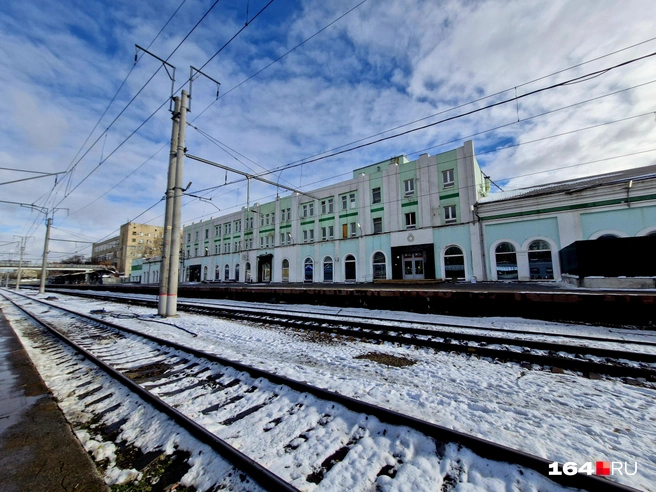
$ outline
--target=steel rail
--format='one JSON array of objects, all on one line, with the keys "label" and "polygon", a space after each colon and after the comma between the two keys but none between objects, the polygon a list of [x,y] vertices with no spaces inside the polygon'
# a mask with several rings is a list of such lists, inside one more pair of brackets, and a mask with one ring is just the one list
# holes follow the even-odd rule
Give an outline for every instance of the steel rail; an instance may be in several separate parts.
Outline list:
[{"label": "steel rail", "polygon": [[[255,379],[263,378],[275,384],[283,385],[302,393],[308,393],[321,399],[338,403],[352,411],[373,416],[388,424],[406,426],[416,430],[442,443],[456,443],[468,448],[483,458],[519,465],[533,470],[550,480],[564,486],[599,492],[639,492],[635,489],[597,476],[584,474],[566,475],[548,475],[549,466],[552,462],[542,458],[468,434],[422,420],[305,383],[272,373],[177,343],[77,312],[21,294],[17,294],[32,301],[58,310],[93,323],[144,338],[161,345],[210,361],[245,372]],[[189,419],[174,409],[170,409],[185,420]],[[192,427],[204,432],[204,429],[196,424]],[[212,433],[210,437],[217,438]],[[141,388],[140,392],[147,392]]]},{"label": "steel rail", "polygon": [[[396,326],[376,325],[372,322],[356,321],[345,319],[331,320],[313,315],[298,315],[291,313],[282,313],[274,315],[249,311],[244,309],[194,304],[187,301],[180,301],[178,305],[179,310],[199,314],[219,316],[235,320],[274,324],[299,329],[332,333],[369,340],[378,340],[401,344],[407,344],[435,349],[441,351],[461,353],[505,361],[522,362],[570,370],[578,372],[602,374],[613,377],[623,377],[642,378],[656,382],[656,368],[634,367],[624,364],[611,364],[592,361],[579,358],[583,354],[613,360],[621,359],[641,363],[656,364],[656,354],[643,353],[556,343],[550,342],[461,333],[441,330]],[[85,293],[82,296],[148,307],[156,306],[156,301]],[[455,343],[454,340],[507,346],[524,347],[536,350],[547,350],[550,354],[540,354]],[[574,357],[556,356],[559,352],[569,354]],[[388,332],[403,333],[407,336],[392,335]],[[434,340],[441,337],[444,341]],[[623,341],[612,341],[617,344]]]},{"label": "steel rail", "polygon": [[[255,461],[169,405],[159,398],[108,365],[50,325],[46,322],[39,319],[6,296],[4,296],[10,303],[18,309],[36,325],[42,327],[86,358],[109,376],[137,395],[142,399],[169,417],[198,440],[210,447],[240,470],[244,472],[260,485],[267,490],[298,492],[300,491]],[[122,330],[118,325],[112,325],[112,328]],[[73,314],[80,315],[62,308],[58,308]],[[91,320],[97,324],[105,324],[96,320]],[[41,303],[49,306],[54,307],[46,303]]]}]

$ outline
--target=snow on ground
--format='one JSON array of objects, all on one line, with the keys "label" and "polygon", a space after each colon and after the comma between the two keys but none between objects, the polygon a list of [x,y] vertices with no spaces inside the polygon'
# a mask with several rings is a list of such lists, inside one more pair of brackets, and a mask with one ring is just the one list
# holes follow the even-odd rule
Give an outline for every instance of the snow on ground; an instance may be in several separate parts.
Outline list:
[{"label": "snow on ground", "polygon": [[[175,327],[136,319],[113,319],[119,324],[286,376],[477,436],[545,458],[550,461],[585,463],[598,461],[627,462],[630,471],[637,462],[637,473],[632,476],[614,474],[612,479],[630,486],[656,492],[656,389],[628,385],[616,379],[591,380],[571,374],[554,374],[544,371],[524,369],[517,364],[499,364],[455,354],[435,353],[431,350],[370,344],[331,337],[313,337],[298,332],[247,325],[199,315],[180,313],[180,317],[164,321],[197,333],[197,338]],[[560,324],[526,320],[495,318],[495,325],[542,332],[575,333],[604,337],[618,330],[598,327]],[[83,313],[103,308],[112,313],[154,315],[156,310],[64,296],[58,293],[52,302]],[[466,324],[484,324],[491,319],[473,318],[469,319],[350,309],[340,312],[360,316],[443,321],[449,319]],[[403,367],[391,367],[357,357],[372,351],[413,359],[417,364]],[[304,311],[337,312],[338,308],[288,305],[289,309]],[[656,335],[649,332],[630,330],[627,335],[639,340],[656,341]],[[266,310],[266,305],[242,304],[256,310]]]}]

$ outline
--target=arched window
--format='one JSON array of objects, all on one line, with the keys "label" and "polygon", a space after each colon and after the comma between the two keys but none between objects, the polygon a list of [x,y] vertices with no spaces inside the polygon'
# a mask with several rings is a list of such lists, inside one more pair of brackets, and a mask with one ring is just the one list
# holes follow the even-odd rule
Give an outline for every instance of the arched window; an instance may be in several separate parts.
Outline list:
[{"label": "arched window", "polygon": [[445,278],[450,279],[465,279],[465,270],[464,255],[462,249],[456,246],[451,246],[445,250],[444,257]]},{"label": "arched window", "polygon": [[614,234],[604,234],[600,236],[597,239],[605,240],[610,239],[614,239],[618,238],[618,236]]},{"label": "arched window", "polygon": [[551,248],[548,242],[541,240],[536,240],[531,242],[528,248],[528,259],[531,279],[554,279],[553,266],[551,252]]},{"label": "arched window", "polygon": [[326,256],[323,260],[323,282],[333,282],[333,260],[331,256]]},{"label": "arched window", "polygon": [[235,266],[235,273],[234,277],[235,281],[239,282],[239,277],[240,265],[238,262]]},{"label": "arched window", "polygon": [[224,268],[224,279],[225,281],[229,280],[230,269],[229,264],[226,264]]},{"label": "arched window", "polygon": [[214,280],[220,280],[220,266],[217,265],[215,269],[215,276]]},{"label": "arched window", "polygon": [[203,281],[207,281],[208,273],[208,268],[206,265],[203,270]]},{"label": "arched window", "polygon": [[348,255],[344,257],[345,271],[345,281],[352,282],[356,281],[357,276],[356,275],[356,261],[354,255]]},{"label": "arched window", "polygon": [[518,279],[518,274],[517,261],[515,247],[511,244],[507,242],[503,242],[498,245],[495,251],[497,275],[497,280],[509,280]]},{"label": "arched window", "polygon": [[386,259],[384,253],[380,252],[376,252],[373,256],[373,280],[382,279],[387,279],[386,272]]},{"label": "arched window", "polygon": [[245,265],[245,282],[251,282],[251,266],[250,262],[247,262]]},{"label": "arched window", "polygon": [[312,258],[306,258],[304,262],[304,281],[307,282],[313,282],[313,262]]},{"label": "arched window", "polygon": [[283,259],[282,264],[282,282],[289,282],[289,260],[287,259]]}]

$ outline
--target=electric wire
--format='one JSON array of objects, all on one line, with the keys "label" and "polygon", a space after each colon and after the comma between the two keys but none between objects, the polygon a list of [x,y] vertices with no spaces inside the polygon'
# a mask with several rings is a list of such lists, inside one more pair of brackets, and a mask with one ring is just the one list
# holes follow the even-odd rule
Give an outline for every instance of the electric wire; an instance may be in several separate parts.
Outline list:
[{"label": "electric wire", "polygon": [[607,68],[544,87],[513,97],[493,103],[462,113],[452,116],[424,125],[358,145],[322,156],[300,162],[279,167],[270,172],[275,172],[292,168],[326,159],[332,157],[350,152],[385,141],[442,124],[451,121],[468,116],[500,106],[556,88],[566,86],[596,74],[611,72],[610,71],[651,57],[656,56],[656,51],[652,53],[623,62]]},{"label": "electric wire", "polygon": [[[642,117],[654,115],[653,111],[643,113],[573,130],[526,141],[497,148],[482,152],[477,152],[476,156],[498,152],[504,150],[563,136],[579,132],[593,129]],[[595,163],[627,157],[652,152],[656,149],[648,149],[648,150],[631,153],[593,161],[588,161],[568,166],[561,166],[557,167],[525,174],[497,178],[497,181],[506,181],[523,177],[547,173],[564,169],[568,169],[588,164]],[[223,185],[192,191],[197,194],[217,189],[227,185]],[[542,116],[552,112],[571,107],[571,105],[532,117]],[[234,184],[245,181],[244,179],[237,179],[227,184]],[[500,127],[496,127],[477,133],[479,134],[496,130]],[[458,142],[466,139],[469,137],[463,137],[457,140],[448,143]],[[466,187],[461,187],[458,191],[463,191]],[[260,200],[264,197],[259,197],[252,200]],[[352,174],[352,171],[340,175]],[[340,186],[342,183],[337,183],[333,186]],[[617,92],[609,94],[610,95],[617,94]],[[592,98],[593,101],[599,98]],[[317,182],[324,182],[323,179]],[[448,160],[443,163],[448,163]]]},{"label": "electric wire", "polygon": [[[135,62],[122,82],[111,100],[76,154],[67,168],[68,180],[65,175],[58,183],[63,183],[67,182],[64,193],[66,196],[71,182],[73,173],[75,168],[86,154],[95,146],[102,136],[107,134],[108,131],[118,118],[118,116],[98,138],[94,143],[77,162],[75,162],[78,156],[93,134],[124,86],[136,66]],[[147,49],[151,47],[187,0],[182,0],[182,2],[149,44]],[[57,186],[58,182],[55,180],[55,184],[49,192],[35,201],[35,204],[44,199],[44,207],[50,199]],[[28,230],[31,232],[36,230],[38,215]],[[121,115],[134,100],[136,95],[121,112]],[[152,76],[146,83],[146,85],[152,80]],[[145,84],[144,86],[139,92],[145,88]],[[60,201],[56,206],[62,203]]]},{"label": "electric wire", "polygon": [[[79,154],[85,146],[90,138],[93,134],[124,86],[136,66],[136,61],[130,69],[128,73],[120,85],[113,97],[110,101],[84,142],[73,158],[66,171],[70,169]],[[146,49],[149,49],[159,37],[184,4],[186,3],[186,0],[182,0],[179,6],[169,18],[164,25],[153,39],[148,45]],[[103,132],[105,135],[114,122]],[[133,102],[129,101],[128,106]],[[97,143],[97,140],[92,146]],[[147,84],[151,81],[149,80],[146,84]],[[128,108],[126,107],[123,111]]]},{"label": "electric wire", "polygon": [[[602,56],[586,62],[584,62],[578,65],[575,65],[574,67],[582,65],[590,62],[604,57],[609,56],[612,54],[617,53],[638,45],[641,44],[643,44],[652,40],[656,38],[652,38],[649,40],[643,41],[642,43],[638,43],[629,47],[621,49],[623,50],[618,50],[612,53],[605,55]],[[561,72],[563,72],[572,68],[571,66],[570,68],[562,70]],[[549,77],[547,76],[543,77],[542,77],[539,79],[534,79],[534,81],[536,80],[540,80],[542,78]],[[308,163],[307,161],[303,161],[305,162],[299,164],[303,164]],[[287,168],[289,167],[285,167],[280,170],[288,169]],[[274,170],[270,172],[276,172],[279,170]],[[373,143],[369,143],[368,146],[374,143],[376,142],[371,142]],[[416,131],[419,129],[415,129],[411,131]],[[521,84],[523,85],[517,86],[520,87],[526,84]],[[516,99],[514,98],[510,100],[512,101]],[[396,136],[392,136],[389,138],[393,138]],[[527,95],[521,96],[524,97],[529,94],[525,94]],[[568,82],[571,83],[573,83],[573,81]],[[328,156],[323,157],[326,158],[330,156]],[[433,123],[435,124],[439,123],[438,121],[437,123]],[[554,72],[557,73],[561,73],[559,72]],[[350,150],[354,150],[356,149],[352,149]],[[601,73],[598,74],[601,75]],[[617,67],[612,67],[615,68]],[[492,96],[487,96],[490,97]],[[416,120],[419,121],[421,120]]]},{"label": "electric wire", "polygon": [[273,65],[278,62],[297,49],[318,35],[355,10],[368,0],[364,0],[359,3],[310,36],[286,52],[282,55],[265,66],[250,76],[220,95],[218,99],[217,98],[195,117],[193,121],[199,118],[212,106],[220,99],[224,97],[266,70]]},{"label": "electric wire", "polygon": [[[65,199],[91,176],[105,162],[116,152],[134,135],[160,110],[167,104],[169,103],[169,99],[167,99],[153,112],[134,130],[102,161],[89,172],[57,205],[61,204]],[[208,61],[203,64],[199,70],[201,70],[235,39],[247,26],[244,26],[236,32],[218,51],[213,54]],[[270,0],[252,19],[250,23],[254,20],[272,4],[274,0]],[[190,76],[178,89],[174,91],[174,95],[181,90],[191,78]],[[176,48],[175,52],[191,33],[191,31]],[[216,0],[210,9],[214,7],[218,2],[220,0]],[[192,30],[193,31],[202,20],[202,18]],[[209,9],[208,11],[205,15],[209,14]]]},{"label": "electric wire", "polygon": [[[78,184],[65,194],[64,198],[58,202],[58,206],[73,192],[110,157],[121,147],[163,107],[170,101],[168,99],[161,105],[125,139],[104,159],[85,176]],[[118,114],[105,130],[78,160],[72,169],[74,169],[79,163],[98,142],[102,137],[124,113],[128,108],[160,71],[165,64],[161,64],[159,67],[142,86],[127,104]],[[165,62],[169,60],[201,23],[218,3],[220,0],[215,1],[186,35],[178,44],[165,60]]]},{"label": "electric wire", "polygon": [[[656,40],[656,36],[646,40],[582,62],[546,75],[541,76],[518,85],[513,88],[510,88],[487,95],[481,97],[446,109],[422,118],[390,128],[369,136],[358,139],[304,158],[309,159],[364,141],[420,122],[485,100],[494,97],[501,95],[507,92],[551,77],[608,57],[650,42]],[[216,101],[214,101],[192,121],[196,121],[209,107],[213,105]],[[292,164],[303,161],[303,159],[289,163]]]}]

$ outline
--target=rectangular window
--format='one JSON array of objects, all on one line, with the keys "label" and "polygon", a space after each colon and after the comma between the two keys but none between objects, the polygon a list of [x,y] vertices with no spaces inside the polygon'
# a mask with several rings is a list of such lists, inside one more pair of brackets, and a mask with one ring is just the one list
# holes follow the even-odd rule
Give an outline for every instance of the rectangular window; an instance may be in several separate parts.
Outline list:
[{"label": "rectangular window", "polygon": [[456,212],[456,206],[454,205],[450,205],[452,206],[448,206],[444,207],[444,215],[445,223],[453,223],[457,221]]},{"label": "rectangular window", "polygon": [[271,223],[274,224],[275,224],[275,212],[271,213]]},{"label": "rectangular window", "polygon": [[260,236],[260,248],[264,248],[264,237],[262,236]]},{"label": "rectangular window", "polygon": [[454,169],[450,169],[442,172],[443,187],[445,188],[454,186],[455,182],[454,177]]},{"label": "rectangular window", "polygon": [[351,193],[349,196],[350,206],[351,209],[355,209],[356,207],[356,201],[355,197],[356,197],[355,193]]},{"label": "rectangular window", "polygon": [[229,222],[224,224],[224,233],[225,235],[229,235],[231,232],[231,223]]},{"label": "rectangular window", "polygon": [[231,251],[231,245],[230,243],[226,243],[227,251],[227,253],[230,253]]},{"label": "rectangular window", "polygon": [[205,234],[204,239],[209,239],[209,230],[207,227],[205,230]]},{"label": "rectangular window", "polygon": [[303,242],[306,243],[308,242],[308,230],[304,230],[303,233]]},{"label": "rectangular window", "polygon": [[219,226],[215,226],[215,237],[218,237],[220,234],[220,228]]},{"label": "rectangular window", "polygon": [[265,219],[265,224],[268,225],[270,224],[270,214],[266,214]]},{"label": "rectangular window", "polygon": [[334,202],[333,198],[328,198],[330,199],[322,200],[321,203],[321,211],[322,215],[329,214],[334,212]]},{"label": "rectangular window", "polygon": [[415,229],[416,227],[416,214],[415,212],[405,213],[405,223],[406,229]]},{"label": "rectangular window", "polygon": [[264,226],[264,216],[262,213],[260,216],[260,225],[261,227]]},{"label": "rectangular window", "polygon": [[372,189],[372,204],[381,203],[381,189],[382,188],[378,187]]},{"label": "rectangular window", "polygon": [[219,243],[216,243],[214,249],[214,255],[219,254],[220,249],[219,248]]},{"label": "rectangular window", "polygon": [[351,222],[350,225],[350,235],[351,237],[355,237],[357,234],[357,226],[355,222]]},{"label": "rectangular window", "polygon": [[285,222],[286,218],[285,220],[285,209],[281,209],[281,222]]},{"label": "rectangular window", "polygon": [[194,256],[197,257],[198,257],[198,248],[195,248],[194,251]]},{"label": "rectangular window", "polygon": [[383,232],[383,229],[382,218],[378,217],[380,218],[374,218],[373,221],[373,233],[375,234],[379,234]]},{"label": "rectangular window", "polygon": [[234,224],[235,225],[234,230],[236,233],[241,232],[241,220],[236,220]]},{"label": "rectangular window", "polygon": [[308,216],[308,204],[304,204],[303,206],[302,204],[302,216],[303,218],[307,218]]},{"label": "rectangular window", "polygon": [[404,190],[405,196],[413,195],[415,191],[415,186],[414,179],[404,180]]},{"label": "rectangular window", "polygon": [[198,240],[199,236],[199,232],[197,231],[195,231],[195,239]]},{"label": "rectangular window", "polygon": [[310,229],[312,230],[309,230],[309,240],[310,242],[314,242],[314,229]]},{"label": "rectangular window", "polygon": [[239,241],[235,241],[237,242],[234,242],[234,252],[239,252],[240,248],[239,245],[240,245]]},{"label": "rectangular window", "polygon": [[191,240],[191,233],[188,233],[187,243],[188,242],[192,241]]},{"label": "rectangular window", "polygon": [[330,225],[332,226],[328,226],[328,238],[330,239],[334,239],[334,226]]},{"label": "rectangular window", "polygon": [[347,205],[348,199],[346,195],[344,195],[341,197],[342,207],[341,205],[341,210],[347,210]]},{"label": "rectangular window", "polygon": [[189,248],[186,252],[186,257],[189,258],[190,256],[190,252]]},{"label": "rectangular window", "polygon": [[291,212],[291,208],[287,208],[287,221],[290,221],[292,219]]},{"label": "rectangular window", "polygon": [[280,233],[280,245],[284,245],[285,243],[285,233]]}]

